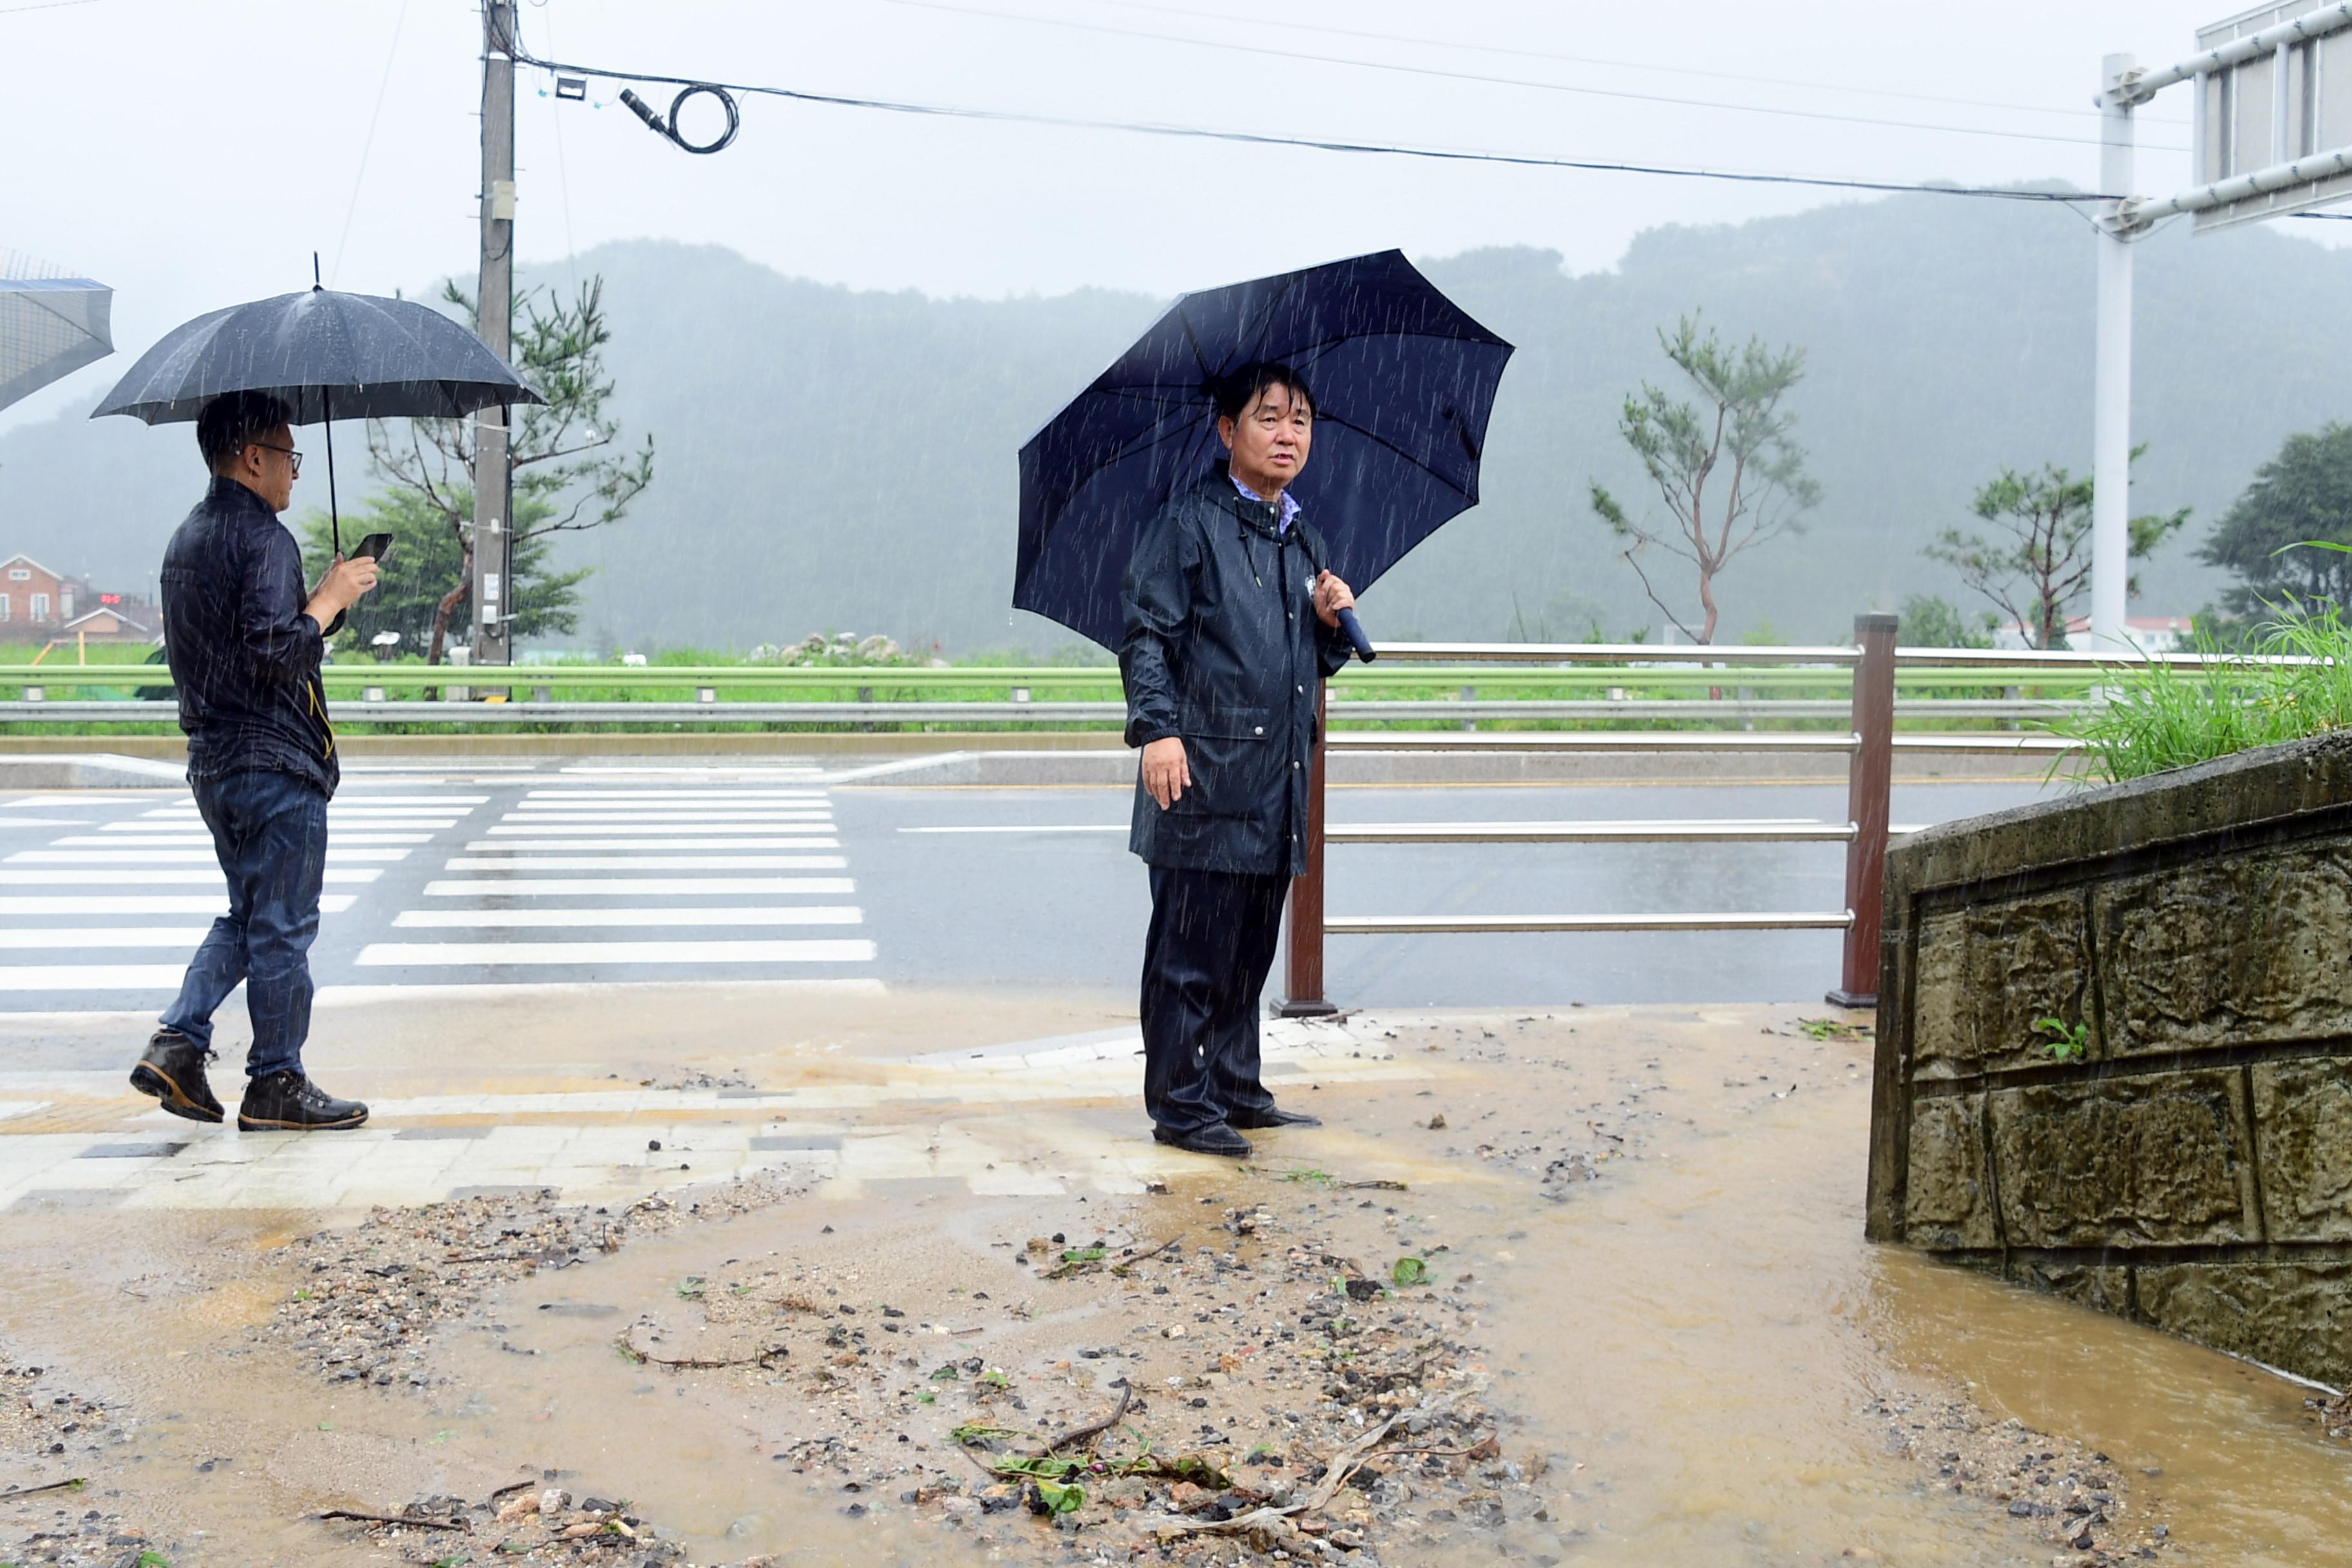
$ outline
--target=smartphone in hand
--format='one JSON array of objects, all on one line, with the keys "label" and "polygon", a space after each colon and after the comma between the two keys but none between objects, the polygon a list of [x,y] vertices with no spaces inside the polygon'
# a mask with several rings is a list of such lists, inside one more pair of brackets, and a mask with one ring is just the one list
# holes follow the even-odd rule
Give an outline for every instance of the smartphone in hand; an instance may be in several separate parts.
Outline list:
[{"label": "smartphone in hand", "polygon": [[368,557],[381,562],[384,559],[393,542],[393,534],[388,531],[378,531],[368,535],[357,545],[352,552],[352,558]]}]

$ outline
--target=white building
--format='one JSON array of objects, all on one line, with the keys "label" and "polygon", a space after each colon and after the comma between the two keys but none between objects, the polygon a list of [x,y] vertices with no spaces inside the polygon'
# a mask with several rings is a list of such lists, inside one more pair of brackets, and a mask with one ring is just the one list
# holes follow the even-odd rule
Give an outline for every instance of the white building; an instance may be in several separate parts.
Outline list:
[{"label": "white building", "polygon": [[[2139,651],[2150,654],[2178,652],[2189,645],[2193,636],[2193,616],[2131,616],[2126,618],[2126,636]],[[2022,650],[2032,647],[2032,641],[2020,623],[2011,621],[1996,628],[1992,646],[2001,649]],[[2063,647],[2086,646],[2090,624],[2088,616],[2077,616],[2067,621]]]}]

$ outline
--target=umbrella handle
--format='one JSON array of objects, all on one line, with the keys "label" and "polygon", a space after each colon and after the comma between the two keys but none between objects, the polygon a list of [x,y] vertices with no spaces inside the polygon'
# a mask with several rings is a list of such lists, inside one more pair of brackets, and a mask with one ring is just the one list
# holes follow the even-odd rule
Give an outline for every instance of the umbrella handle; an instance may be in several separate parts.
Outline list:
[{"label": "umbrella handle", "polygon": [[1352,608],[1343,608],[1336,613],[1339,627],[1348,637],[1360,658],[1366,663],[1373,662],[1377,657],[1376,650]]}]

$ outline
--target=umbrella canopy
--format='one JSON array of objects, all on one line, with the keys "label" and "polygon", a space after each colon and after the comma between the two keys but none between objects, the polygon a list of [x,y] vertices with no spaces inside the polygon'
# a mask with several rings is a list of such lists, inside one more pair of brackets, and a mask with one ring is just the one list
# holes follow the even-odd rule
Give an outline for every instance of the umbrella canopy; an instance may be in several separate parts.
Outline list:
[{"label": "umbrella canopy", "polygon": [[272,394],[289,407],[295,426],[325,421],[331,535],[337,555],[341,553],[331,428],[335,417],[459,417],[489,406],[545,402],[472,331],[419,302],[324,290],[314,289],[213,311],[184,324],[153,345],[120,381],[91,416],[129,415],[150,424],[194,421],[211,399],[233,391]]},{"label": "umbrella canopy", "polygon": [[1121,637],[1120,579],[1142,529],[1171,497],[1202,478],[1225,453],[1214,427],[1214,390],[1227,376],[1255,362],[1281,362],[1299,373],[1311,391],[1316,413],[1311,457],[1292,491],[1330,550],[1328,566],[1360,594],[1437,527],[1476,502],[1479,460],[1498,379],[1514,348],[1455,306],[1393,249],[1181,297],[1145,335],[1022,448],[1020,531],[1013,602],[1115,649]]},{"label": "umbrella canopy", "polygon": [[110,331],[111,289],[91,279],[74,278],[0,278],[0,407],[5,407],[67,374],[113,353]]},{"label": "umbrella canopy", "polygon": [[139,359],[91,416],[127,415],[152,424],[194,420],[210,399],[232,391],[271,393],[289,405],[296,426],[333,418],[459,417],[492,405],[544,402],[488,345],[466,327],[422,303],[314,289],[209,312],[173,330]]}]

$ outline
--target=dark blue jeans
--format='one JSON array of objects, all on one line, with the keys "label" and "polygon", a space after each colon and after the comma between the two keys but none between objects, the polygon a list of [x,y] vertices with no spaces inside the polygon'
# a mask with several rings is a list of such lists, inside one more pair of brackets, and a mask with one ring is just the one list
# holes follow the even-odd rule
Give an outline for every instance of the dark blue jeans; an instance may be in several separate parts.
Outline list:
[{"label": "dark blue jeans", "polygon": [[249,770],[193,783],[194,796],[227,882],[229,911],[215,921],[186,971],[180,994],[162,1016],[160,1024],[209,1047],[215,1013],[242,980],[254,1037],[246,1063],[248,1078],[301,1067],[301,1050],[309,1031],[313,991],[306,957],[318,931],[328,830],[328,801],[323,792],[290,773]]},{"label": "dark blue jeans", "polygon": [[1224,873],[1150,866],[1153,910],[1147,937],[1140,994],[1140,1023],[1145,1049],[1145,1106],[1153,1121],[1175,1133],[1198,1131],[1238,1111],[1264,1111],[1275,1103],[1262,1084],[1258,1005],[1279,944],[1283,905],[1291,882],[1287,876]]}]

